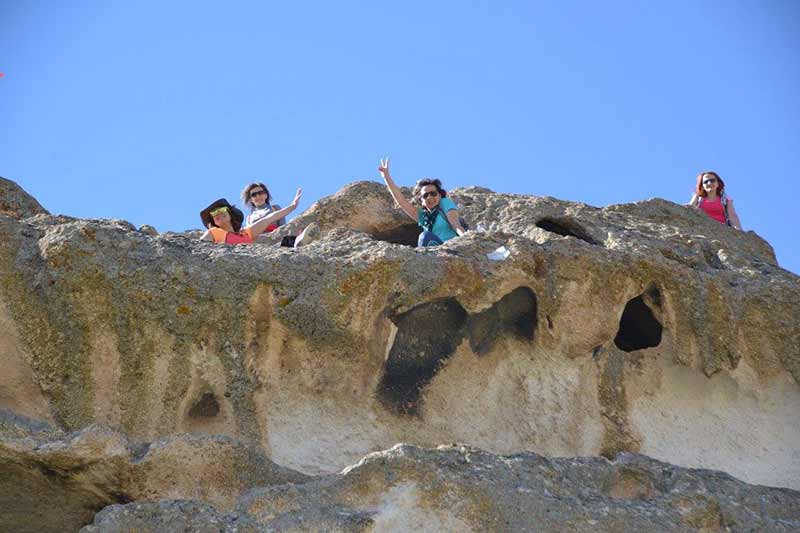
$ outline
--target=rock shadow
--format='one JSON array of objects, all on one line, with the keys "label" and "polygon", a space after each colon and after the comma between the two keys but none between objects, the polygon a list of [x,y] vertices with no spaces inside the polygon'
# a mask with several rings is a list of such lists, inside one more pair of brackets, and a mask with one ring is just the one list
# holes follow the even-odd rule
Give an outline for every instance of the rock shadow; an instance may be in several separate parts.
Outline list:
[{"label": "rock shadow", "polygon": [[418,243],[418,239],[420,232],[420,227],[412,222],[379,232],[375,232],[371,234],[372,238],[390,243],[416,247]]},{"label": "rock shadow", "polygon": [[470,317],[469,330],[470,347],[477,354],[484,354],[490,351],[498,337],[504,334],[510,334],[514,336],[532,341],[538,322],[538,306],[535,293],[529,287],[518,287],[488,309]]},{"label": "rock shadow", "polygon": [[475,353],[481,355],[489,352],[499,338],[508,335],[529,341],[533,340],[538,321],[537,315],[538,309],[536,295],[529,287],[519,287],[499,300],[491,308],[471,316],[455,298],[444,298],[423,304],[403,313],[389,316],[397,329],[377,390],[378,399],[389,409],[399,414],[417,415],[422,401],[422,391],[452,355],[465,337],[469,338],[470,346]]},{"label": "rock shadow", "polygon": [[573,237],[593,245],[600,245],[597,241],[590,236],[586,229],[573,219],[568,217],[563,217],[557,218],[550,217],[543,218],[536,222],[536,226],[546,231],[560,235]]},{"label": "rock shadow", "polygon": [[644,293],[628,301],[623,311],[617,334],[614,340],[615,345],[620,349],[627,352],[658,346],[661,342],[663,327],[645,300],[649,301],[653,306],[660,308],[662,304],[662,296],[657,286],[651,285]]}]

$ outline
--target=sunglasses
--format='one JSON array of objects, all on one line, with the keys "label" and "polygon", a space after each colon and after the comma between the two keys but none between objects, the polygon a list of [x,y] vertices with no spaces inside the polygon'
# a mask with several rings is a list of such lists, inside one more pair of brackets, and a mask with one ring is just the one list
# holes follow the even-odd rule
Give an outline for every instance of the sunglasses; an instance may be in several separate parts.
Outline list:
[{"label": "sunglasses", "polygon": [[210,216],[215,217],[221,215],[228,212],[228,211],[227,207],[220,207],[210,212]]},{"label": "sunglasses", "polygon": [[439,192],[437,191],[431,191],[424,193],[420,196],[424,199],[426,199],[429,197],[435,197],[439,196]]},{"label": "sunglasses", "polygon": [[717,182],[718,181],[714,178],[710,179],[707,179],[702,182],[704,184],[712,184]]},{"label": "sunglasses", "polygon": [[257,190],[255,191],[251,191],[249,194],[250,197],[253,198],[260,195],[265,195],[267,194],[265,190]]}]

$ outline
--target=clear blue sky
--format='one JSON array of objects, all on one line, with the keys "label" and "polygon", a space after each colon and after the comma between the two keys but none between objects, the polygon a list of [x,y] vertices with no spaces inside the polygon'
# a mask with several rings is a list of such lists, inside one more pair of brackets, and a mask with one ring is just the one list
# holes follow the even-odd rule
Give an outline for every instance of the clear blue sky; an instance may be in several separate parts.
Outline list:
[{"label": "clear blue sky", "polygon": [[726,181],[744,225],[771,241],[783,267],[800,273],[797,226],[800,147],[800,0],[707,1],[511,2],[213,2],[93,1],[51,2],[0,0],[0,175],[18,182],[52,212],[81,217],[118,218],[175,231],[200,227],[198,211],[222,195],[234,202],[243,185],[253,179],[265,180],[278,203],[288,204],[297,185],[305,188],[301,209],[355,179],[377,179],[377,159],[389,154],[397,181],[406,185],[423,176],[441,177],[447,187],[481,185],[499,191],[553,196],[600,206],[655,197],[686,203],[699,170],[715,169]]}]

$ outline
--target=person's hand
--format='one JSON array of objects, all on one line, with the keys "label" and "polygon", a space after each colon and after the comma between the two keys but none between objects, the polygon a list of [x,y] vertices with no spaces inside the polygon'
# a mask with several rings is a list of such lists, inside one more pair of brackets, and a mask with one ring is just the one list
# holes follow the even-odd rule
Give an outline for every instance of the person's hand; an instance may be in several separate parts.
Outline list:
[{"label": "person's hand", "polygon": [[294,208],[296,208],[302,195],[302,188],[298,188],[291,204]]},{"label": "person's hand", "polygon": [[389,165],[389,159],[388,157],[385,159],[381,159],[379,165],[378,170],[384,179],[390,178]]}]

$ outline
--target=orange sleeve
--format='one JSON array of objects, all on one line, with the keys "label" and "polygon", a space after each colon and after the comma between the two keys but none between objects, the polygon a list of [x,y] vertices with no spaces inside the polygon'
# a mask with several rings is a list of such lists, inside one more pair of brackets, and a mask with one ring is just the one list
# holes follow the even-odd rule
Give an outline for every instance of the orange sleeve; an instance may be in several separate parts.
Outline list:
[{"label": "orange sleeve", "polygon": [[214,243],[226,243],[226,238],[227,232],[221,228],[215,227],[208,228],[214,239]]}]

